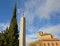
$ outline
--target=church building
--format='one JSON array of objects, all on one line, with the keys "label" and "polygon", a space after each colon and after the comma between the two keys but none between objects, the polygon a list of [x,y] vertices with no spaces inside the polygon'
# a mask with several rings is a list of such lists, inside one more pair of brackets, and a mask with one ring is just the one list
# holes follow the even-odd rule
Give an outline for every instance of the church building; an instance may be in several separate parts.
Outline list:
[{"label": "church building", "polygon": [[38,40],[35,41],[28,44],[30,45],[27,46],[60,46],[60,40],[56,38],[52,35],[48,33],[38,32]]}]

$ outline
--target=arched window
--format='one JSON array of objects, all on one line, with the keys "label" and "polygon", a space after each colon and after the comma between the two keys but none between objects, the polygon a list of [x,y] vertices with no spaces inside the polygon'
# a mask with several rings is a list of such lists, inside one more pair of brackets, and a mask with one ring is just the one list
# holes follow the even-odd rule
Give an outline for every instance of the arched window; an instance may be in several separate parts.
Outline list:
[{"label": "arched window", "polygon": [[41,44],[38,46],[43,46]]},{"label": "arched window", "polygon": [[58,46],[58,43],[56,43],[56,46]]},{"label": "arched window", "polygon": [[45,46],[46,46],[45,42],[44,45]]},{"label": "arched window", "polygon": [[54,46],[54,43],[52,43],[52,46]]},{"label": "arched window", "polygon": [[48,45],[49,46],[50,46],[49,42]]},{"label": "arched window", "polygon": [[39,44],[36,44],[36,46],[39,46]]}]

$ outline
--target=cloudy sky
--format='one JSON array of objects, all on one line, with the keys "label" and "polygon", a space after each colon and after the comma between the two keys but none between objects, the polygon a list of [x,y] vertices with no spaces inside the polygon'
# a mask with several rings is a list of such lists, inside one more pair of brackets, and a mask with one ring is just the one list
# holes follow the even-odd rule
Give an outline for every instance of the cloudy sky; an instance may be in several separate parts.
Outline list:
[{"label": "cloudy sky", "polygon": [[[21,16],[22,18],[23,12],[21,11],[24,11],[24,15],[26,19],[26,37],[27,41],[26,39],[27,46],[29,42],[34,41],[37,39],[38,39],[38,35],[37,32],[41,31],[53,34],[54,36],[60,39],[60,0],[16,0],[18,1],[14,0],[0,0],[0,31],[1,31],[5,30],[7,26],[9,26],[10,21],[11,19],[14,6],[15,2],[17,3],[17,15],[18,27],[20,24],[19,25],[20,21]],[[19,27],[18,29],[20,29]]]}]

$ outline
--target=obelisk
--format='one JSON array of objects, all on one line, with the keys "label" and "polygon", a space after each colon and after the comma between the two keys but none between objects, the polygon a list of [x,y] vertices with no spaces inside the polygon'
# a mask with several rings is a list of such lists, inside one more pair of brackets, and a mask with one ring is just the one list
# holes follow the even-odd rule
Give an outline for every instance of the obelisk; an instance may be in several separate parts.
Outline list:
[{"label": "obelisk", "polygon": [[25,17],[23,15],[20,20],[20,35],[19,46],[25,46],[25,42],[26,44],[25,39]]}]

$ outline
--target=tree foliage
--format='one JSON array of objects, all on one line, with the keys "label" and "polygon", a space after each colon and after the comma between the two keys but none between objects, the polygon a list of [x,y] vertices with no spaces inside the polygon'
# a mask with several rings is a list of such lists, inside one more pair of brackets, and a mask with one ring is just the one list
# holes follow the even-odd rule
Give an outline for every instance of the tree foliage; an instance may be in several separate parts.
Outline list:
[{"label": "tree foliage", "polygon": [[18,46],[18,28],[16,16],[16,3],[14,9],[13,13],[10,24],[9,29],[8,26],[4,32],[0,33],[0,46]]},{"label": "tree foliage", "polygon": [[18,41],[18,28],[16,16],[16,4],[14,8],[13,16],[11,20],[9,30],[9,35],[8,33],[9,37],[10,40],[8,41],[10,42],[10,46],[18,46],[15,44],[19,44],[17,43]]}]

